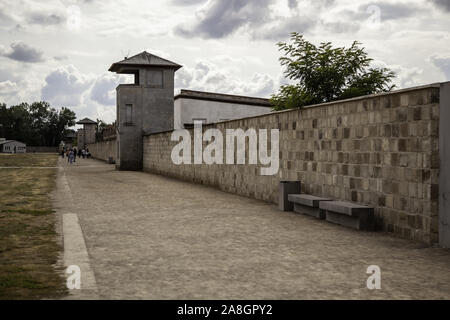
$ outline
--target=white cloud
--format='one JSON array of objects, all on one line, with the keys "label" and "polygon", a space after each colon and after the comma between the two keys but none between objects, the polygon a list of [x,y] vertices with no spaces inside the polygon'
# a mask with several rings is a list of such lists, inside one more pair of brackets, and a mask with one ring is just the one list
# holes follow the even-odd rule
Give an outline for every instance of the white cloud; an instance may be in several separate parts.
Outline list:
[{"label": "white cloud", "polygon": [[4,81],[0,82],[0,103],[5,103],[11,101],[11,98],[18,95],[19,93],[19,88],[17,84],[17,83],[7,80],[8,81]]},{"label": "white cloud", "polygon": [[108,73],[104,73],[98,76],[91,74],[84,74],[73,65],[65,65],[67,66],[59,67],[49,73],[45,78],[45,84],[42,88],[41,93],[42,100],[48,101],[52,106],[59,107],[68,107],[75,111],[78,118],[88,117],[94,119],[101,119],[108,122],[113,122],[115,119],[116,95],[116,88],[119,83],[128,83],[132,82],[131,76]]},{"label": "white cloud", "polygon": [[450,55],[445,56],[439,55],[434,55],[430,57],[430,61],[442,72],[445,78],[445,81],[450,81]]},{"label": "white cloud", "polygon": [[108,106],[115,105],[116,99],[116,88],[118,84],[124,80],[124,79],[116,75],[110,73],[108,74],[104,74],[97,78],[94,83],[90,91],[90,99],[102,105]]},{"label": "white cloud", "polygon": [[83,74],[76,68],[72,65],[68,65],[66,66],[60,67],[53,71],[45,77],[45,83],[46,83],[42,89],[42,99],[56,105],[71,107],[80,105],[82,95],[90,86],[93,82],[92,76],[87,76]]},{"label": "white cloud", "polygon": [[436,6],[438,8],[446,12],[450,12],[450,1],[448,0],[431,0]]},{"label": "white cloud", "polygon": [[303,32],[307,32],[314,28],[319,19],[317,17],[321,11],[328,9],[335,1],[330,0],[316,1],[310,0],[297,1],[295,0],[230,0],[226,1],[216,0],[210,0],[196,10],[194,15],[186,22],[179,25],[175,28],[175,33],[181,36],[192,38],[197,37],[207,39],[219,39],[227,37],[239,31],[248,32],[253,39],[278,40],[286,39],[292,31]]},{"label": "white cloud", "polygon": [[423,84],[421,78],[422,75],[424,71],[420,68],[416,67],[406,68],[399,66],[391,66],[391,68],[395,73],[396,71],[397,77],[396,81],[397,83],[399,88],[406,88],[415,86]]},{"label": "white cloud", "polygon": [[[233,94],[253,96],[267,98],[277,90],[278,86],[278,81],[274,80],[270,75],[258,73],[252,74],[250,78],[237,76],[236,70],[238,69],[239,62],[229,57],[222,56],[214,61],[208,60],[198,60],[193,68],[185,67],[177,71],[175,78],[175,86],[176,90],[182,89],[186,89]],[[231,64],[227,67],[219,65],[226,61],[234,61],[235,64]],[[245,59],[240,62],[244,63]]]},{"label": "white cloud", "polygon": [[21,41],[16,41],[11,44],[9,49],[4,48],[0,48],[0,54],[5,57],[21,62],[27,62],[31,63],[40,62],[44,61],[42,51],[31,46]]},{"label": "white cloud", "polygon": [[226,1],[216,0],[210,0],[203,6],[198,9],[195,13],[195,17],[189,25],[185,26],[181,25],[176,28],[176,33],[182,36],[189,37],[218,38],[223,38],[233,33],[242,27],[246,26],[251,27],[261,25],[269,16],[270,12],[267,7],[275,0],[230,0]]},{"label": "white cloud", "polygon": [[[127,0],[105,1],[59,0],[38,1],[34,0],[18,0],[0,3],[0,85],[0,97],[9,104],[47,99],[56,107],[66,106],[74,108],[78,117],[87,116],[112,121],[115,116],[115,88],[120,78],[106,70],[113,62],[121,60],[124,54],[134,54],[147,50],[185,66],[176,73],[176,89],[191,89],[267,97],[276,92],[281,83],[286,83],[278,59],[281,54],[275,45],[276,41],[286,41],[291,31],[303,32],[306,39],[316,44],[329,41],[338,46],[349,46],[353,40],[361,41],[371,57],[396,71],[398,87],[406,87],[449,79],[448,62],[450,55],[450,22],[447,2],[442,0],[412,0],[408,1],[380,0],[363,0],[356,3],[352,0],[275,0],[253,1],[235,0],[230,1],[206,0]],[[79,28],[73,31],[67,23],[72,5],[79,7]],[[378,5],[381,11],[380,24],[373,27],[368,5]],[[177,26],[188,33],[176,32]]]},{"label": "white cloud", "polygon": [[33,12],[28,15],[27,20],[30,24],[37,25],[47,26],[54,25],[60,25],[65,22],[66,19],[64,15],[55,13],[39,12]]}]

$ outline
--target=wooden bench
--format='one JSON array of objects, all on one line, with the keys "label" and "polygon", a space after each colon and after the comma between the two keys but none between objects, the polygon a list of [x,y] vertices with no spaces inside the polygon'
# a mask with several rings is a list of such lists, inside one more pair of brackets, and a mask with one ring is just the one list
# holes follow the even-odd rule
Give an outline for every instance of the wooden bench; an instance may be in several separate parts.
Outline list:
[{"label": "wooden bench", "polygon": [[309,215],[319,219],[325,219],[325,213],[319,209],[319,204],[324,201],[330,201],[333,199],[323,198],[306,194],[288,194],[288,200],[294,204],[293,208],[295,212]]},{"label": "wooden bench", "polygon": [[325,214],[327,221],[341,225],[359,230],[374,230],[374,208],[349,202],[333,201],[322,201],[319,205],[320,210]]}]

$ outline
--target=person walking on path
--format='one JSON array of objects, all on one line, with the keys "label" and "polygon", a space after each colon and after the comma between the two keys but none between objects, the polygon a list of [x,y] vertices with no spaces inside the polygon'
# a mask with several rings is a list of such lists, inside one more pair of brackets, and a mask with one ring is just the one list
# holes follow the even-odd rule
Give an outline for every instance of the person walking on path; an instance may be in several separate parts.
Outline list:
[{"label": "person walking on path", "polygon": [[71,165],[74,161],[74,152],[72,149],[69,154],[69,162]]}]

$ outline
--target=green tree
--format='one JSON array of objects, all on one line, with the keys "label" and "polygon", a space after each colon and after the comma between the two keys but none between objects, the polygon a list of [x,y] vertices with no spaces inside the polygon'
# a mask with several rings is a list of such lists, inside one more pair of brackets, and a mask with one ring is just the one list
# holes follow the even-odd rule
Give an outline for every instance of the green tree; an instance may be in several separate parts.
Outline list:
[{"label": "green tree", "polygon": [[115,127],[115,120],[114,122],[110,124],[104,121],[97,118],[96,137],[96,141],[103,141],[105,132],[103,131],[107,130],[107,135],[111,135],[114,131]]},{"label": "green tree", "polygon": [[30,105],[26,103],[12,106],[8,108],[5,104],[0,104],[0,137],[22,141],[28,145],[39,146],[57,146],[67,133],[69,127],[75,126],[76,114],[72,110],[63,107],[59,110],[54,109],[46,102],[35,102]]},{"label": "green tree", "polygon": [[61,140],[63,140],[67,133],[70,131],[69,128],[75,126],[76,122],[76,116],[75,112],[66,107],[62,107],[60,111],[58,113],[56,124],[56,132],[59,133],[58,139],[59,140],[55,141],[55,146],[59,144]]},{"label": "green tree", "polygon": [[294,32],[291,36],[291,43],[280,42],[277,45],[284,54],[280,59],[280,64],[285,67],[284,74],[294,83],[281,86],[279,92],[271,97],[271,101],[274,110],[280,110],[333,101],[392,90],[395,86],[391,83],[396,74],[386,68],[375,68],[370,66],[373,59],[369,58],[364,48],[360,47],[361,43],[355,41],[350,48],[340,47],[334,48],[330,42],[322,43],[318,46],[306,41],[302,35]]},{"label": "green tree", "polygon": [[12,137],[17,140],[24,141],[28,141],[33,139],[32,127],[30,123],[31,121],[30,115],[28,111],[28,106],[25,102],[20,104],[7,108],[5,104],[0,110],[1,114],[0,119],[0,127],[3,129],[0,135],[5,138],[9,139],[13,139]]}]

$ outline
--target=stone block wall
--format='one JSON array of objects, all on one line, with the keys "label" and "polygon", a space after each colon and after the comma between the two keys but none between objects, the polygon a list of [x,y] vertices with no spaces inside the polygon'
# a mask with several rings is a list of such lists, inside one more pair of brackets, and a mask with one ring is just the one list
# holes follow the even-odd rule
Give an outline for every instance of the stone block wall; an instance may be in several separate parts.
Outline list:
[{"label": "stone block wall", "polygon": [[116,145],[116,140],[106,140],[108,141],[97,142],[93,144],[88,144],[87,147],[93,158],[101,160],[108,161],[108,157],[112,157],[115,162],[117,152]]},{"label": "stone block wall", "polygon": [[280,132],[280,168],[278,174],[273,176],[259,176],[259,165],[174,165],[171,160],[171,150],[177,143],[170,140],[171,132],[162,133],[144,136],[143,170],[216,187],[224,191],[276,203],[280,180],[301,180],[303,192],[315,195],[374,206],[379,229],[397,234],[405,238],[419,240],[430,244],[438,241],[439,141],[439,86],[431,85],[421,87],[341,101],[204,126],[204,130],[214,127],[222,131],[225,137],[225,129],[271,129],[278,128]]}]

